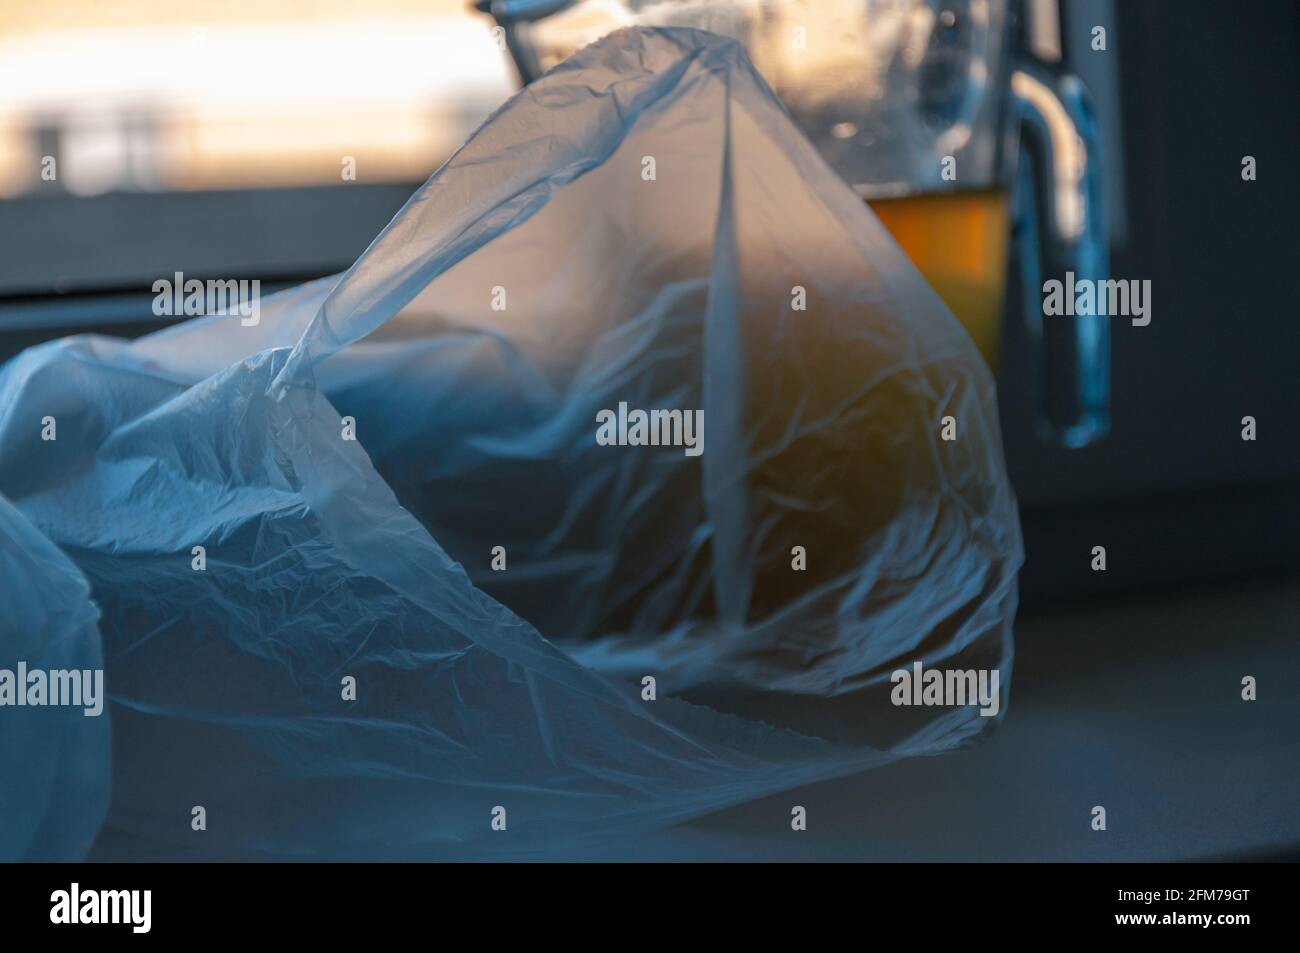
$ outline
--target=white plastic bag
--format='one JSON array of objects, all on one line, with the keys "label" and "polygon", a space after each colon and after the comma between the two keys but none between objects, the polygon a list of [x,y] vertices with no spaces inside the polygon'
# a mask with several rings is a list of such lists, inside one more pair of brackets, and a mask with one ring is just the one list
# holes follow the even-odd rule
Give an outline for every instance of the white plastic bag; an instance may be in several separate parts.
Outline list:
[{"label": "white plastic bag", "polygon": [[[992,380],[970,340],[863,204],[802,138],[736,43],[693,30],[620,31],[589,47],[512,98],[423,186],[348,272],[265,300],[255,327],[232,315],[198,319],[133,343],[86,336],[27,351],[0,372],[0,489],[78,563],[99,601],[115,711],[115,802],[107,825],[140,854],[172,847],[211,855],[388,856],[541,852],[668,823],[803,782],[960,744],[992,722],[972,706],[905,708],[890,703],[891,673],[914,664],[998,670],[1006,701],[1020,536],[1001,454]],[[600,445],[597,420],[618,407],[703,412],[703,447]],[[185,820],[193,803],[222,818],[219,837],[195,840]],[[38,443],[31,420],[59,415],[58,447]],[[494,837],[493,808],[504,808],[513,837]],[[207,570],[192,569],[193,546],[205,547]],[[939,438],[949,416],[957,439]]]}]

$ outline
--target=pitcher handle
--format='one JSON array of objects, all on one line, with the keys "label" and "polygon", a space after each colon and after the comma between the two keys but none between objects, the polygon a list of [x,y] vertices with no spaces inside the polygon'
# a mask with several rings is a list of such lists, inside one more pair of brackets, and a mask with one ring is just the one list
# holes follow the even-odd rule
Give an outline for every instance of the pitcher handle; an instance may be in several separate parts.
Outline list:
[{"label": "pitcher handle", "polygon": [[1031,63],[1015,69],[1011,81],[1012,104],[1019,127],[1019,151],[1013,196],[1013,232],[1019,260],[1023,316],[1028,336],[1035,405],[1035,426],[1046,441],[1076,449],[1100,440],[1109,430],[1109,318],[1104,315],[1052,317],[1044,327],[1043,282],[1056,278],[1067,287],[1067,275],[1099,282],[1107,277],[1109,266],[1101,186],[1099,132],[1083,82],[1070,75],[1057,76]]}]

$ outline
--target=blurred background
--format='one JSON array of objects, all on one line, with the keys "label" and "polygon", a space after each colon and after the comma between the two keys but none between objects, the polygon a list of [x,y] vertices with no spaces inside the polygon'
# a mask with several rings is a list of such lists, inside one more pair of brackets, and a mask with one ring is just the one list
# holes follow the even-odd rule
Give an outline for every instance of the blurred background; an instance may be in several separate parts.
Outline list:
[{"label": "blurred background", "polygon": [[[0,195],[11,197],[46,189],[85,197],[116,192],[166,192],[335,184],[340,180],[339,155],[354,154],[369,181],[419,182],[513,90],[513,77],[482,19],[459,0],[376,0],[370,3],[237,0],[210,4],[193,0],[58,0],[40,6],[12,4],[0,26],[0,71],[7,91],[0,118]],[[47,155],[58,157],[62,170],[56,182],[41,182],[39,158]]]},{"label": "blurred background", "polygon": [[[0,27],[0,239],[7,251],[0,273],[0,293],[126,289],[178,268],[196,274],[320,275],[347,267],[407,197],[515,87],[513,73],[486,20],[461,0],[326,0],[232,0],[216,4],[189,0],[58,0],[37,6],[5,2]],[[57,162],[53,181],[41,178],[43,157]],[[344,156],[355,163],[355,179],[343,179]]]},{"label": "blurred background", "polygon": [[[1088,89],[1097,140],[1090,160],[1104,184],[1100,225],[1112,276],[1152,282],[1152,324],[1141,329],[1118,317],[1108,324],[1108,432],[1074,447],[1044,437],[1037,415],[1036,328],[1025,319],[1025,242],[1011,242],[996,263],[1006,279],[991,331],[1009,470],[1021,504],[1026,547],[1014,701],[1006,727],[985,749],[934,763],[897,765],[851,784],[809,792],[840,825],[819,850],[853,856],[1010,859],[1115,856],[1128,859],[1293,854],[1300,842],[1300,461],[1300,317],[1297,313],[1300,191],[1292,165],[1300,150],[1300,7],[1291,0],[1141,0],[1029,0],[1009,4],[1023,58],[1050,76],[1077,76]],[[346,269],[413,191],[520,84],[519,68],[493,18],[466,0],[113,0],[0,1],[0,361],[40,341],[84,331],[138,337],[167,323],[151,314],[149,285],[159,276],[262,278],[264,291]],[[754,833],[789,815],[786,797],[735,811],[684,833],[680,851],[791,853],[790,845]],[[1086,809],[1107,795],[1144,823],[1108,841],[1088,836]],[[1254,709],[1238,700],[1240,674],[1269,676]],[[888,820],[894,836],[861,833],[862,805]],[[840,121],[827,129],[851,161],[857,129]],[[629,855],[677,851],[672,842],[619,847]],[[1107,571],[1091,569],[1093,546],[1107,546]],[[1242,441],[1242,416],[1257,418],[1258,439]],[[813,24],[833,6],[810,4],[800,14]],[[1242,158],[1255,157],[1257,179],[1242,181]],[[1106,51],[1091,48],[1096,26],[1106,28]]]}]

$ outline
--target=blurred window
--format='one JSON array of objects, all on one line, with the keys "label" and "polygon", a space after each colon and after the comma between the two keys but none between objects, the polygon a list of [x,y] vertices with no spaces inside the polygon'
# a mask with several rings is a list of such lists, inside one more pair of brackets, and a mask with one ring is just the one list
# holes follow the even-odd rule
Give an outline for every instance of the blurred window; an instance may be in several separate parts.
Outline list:
[{"label": "blurred window", "polygon": [[0,23],[0,277],[0,294],[134,286],[170,271],[305,274],[346,267],[418,182],[426,178],[515,87],[510,61],[493,36],[493,21],[471,10],[470,0],[145,0],[44,0],[36,4],[9,4]]}]

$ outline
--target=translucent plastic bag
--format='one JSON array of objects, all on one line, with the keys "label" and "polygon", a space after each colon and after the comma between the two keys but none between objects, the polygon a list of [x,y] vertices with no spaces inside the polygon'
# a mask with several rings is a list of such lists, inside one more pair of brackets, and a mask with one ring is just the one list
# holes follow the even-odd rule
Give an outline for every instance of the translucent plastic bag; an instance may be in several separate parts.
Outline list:
[{"label": "translucent plastic bag", "polygon": [[[962,743],[994,721],[970,706],[910,708],[890,704],[891,672],[917,662],[999,670],[1007,695],[1020,535],[1001,457],[992,381],[968,337],[860,201],[803,139],[735,43],[689,29],[613,33],[511,99],[424,185],[348,272],[265,300],[256,326],[235,315],[198,319],[133,343],[84,336],[25,352],[0,374],[0,488],[86,572],[103,611],[118,753],[110,826],[123,850],[194,849],[205,853],[345,856],[522,853],[669,823],[792,785]],[[702,448],[599,444],[598,419],[621,409],[702,412]],[[219,838],[191,834],[190,804],[222,819]],[[59,416],[58,449],[38,444],[31,419]],[[509,838],[489,826],[496,807],[507,813]],[[192,569],[192,547],[203,545],[208,568]],[[341,699],[340,682],[356,678],[356,700]],[[946,416],[958,439],[939,439]]]},{"label": "translucent plastic bag", "polygon": [[91,601],[89,585],[75,566],[0,496],[0,707],[0,860],[66,861],[81,858],[93,842],[108,805],[110,786],[107,699],[103,697],[103,663],[96,608]]}]

